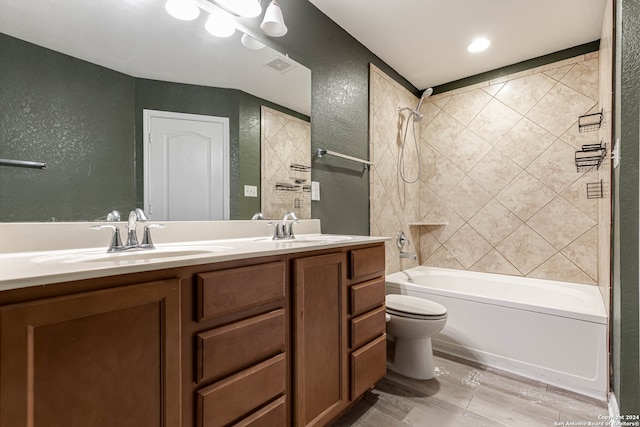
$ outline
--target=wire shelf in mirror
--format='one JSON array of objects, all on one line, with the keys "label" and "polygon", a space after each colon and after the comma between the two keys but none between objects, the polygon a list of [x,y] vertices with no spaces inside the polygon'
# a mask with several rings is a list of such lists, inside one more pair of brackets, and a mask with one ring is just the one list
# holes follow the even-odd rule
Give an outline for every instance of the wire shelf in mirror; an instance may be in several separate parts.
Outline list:
[{"label": "wire shelf in mirror", "polygon": [[600,112],[581,116],[579,118],[578,124],[580,133],[589,132],[599,130],[602,124],[603,116],[603,111],[601,110]]},{"label": "wire shelf in mirror", "polygon": [[577,172],[582,173],[598,170],[607,153],[606,144],[602,143],[596,144],[587,144],[582,146],[582,149],[575,152],[575,164]]}]

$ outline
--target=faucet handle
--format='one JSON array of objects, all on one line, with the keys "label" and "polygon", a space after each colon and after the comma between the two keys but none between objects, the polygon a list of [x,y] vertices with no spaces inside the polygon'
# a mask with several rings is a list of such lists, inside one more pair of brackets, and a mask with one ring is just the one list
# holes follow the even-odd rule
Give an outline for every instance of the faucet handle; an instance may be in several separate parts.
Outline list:
[{"label": "faucet handle", "polygon": [[293,229],[293,225],[298,223],[298,218],[295,218],[294,220],[288,223],[288,225],[287,230],[284,230],[285,236],[293,239],[295,237]]},{"label": "faucet handle", "polygon": [[151,237],[150,229],[153,228],[163,228],[167,227],[163,224],[157,223],[152,223],[144,226],[144,230],[143,239],[141,245],[142,247],[150,249],[153,249],[154,247]]},{"label": "faucet handle", "polygon": [[405,245],[411,245],[410,241],[406,236],[403,231],[398,231],[396,237],[397,235],[396,243],[398,247],[402,250]]},{"label": "faucet handle", "polygon": [[278,240],[283,238],[284,236],[284,229],[281,223],[273,221],[270,221],[266,224],[271,225],[275,226],[274,227],[273,240]]},{"label": "faucet handle", "polygon": [[106,221],[112,222],[116,222],[121,220],[121,218],[120,214],[118,210],[113,210],[109,212],[106,217]]},{"label": "faucet handle", "polygon": [[114,225],[96,225],[89,228],[93,230],[111,229],[113,231],[111,240],[110,245],[107,252],[112,252],[122,247],[122,242],[120,236],[119,228]]}]

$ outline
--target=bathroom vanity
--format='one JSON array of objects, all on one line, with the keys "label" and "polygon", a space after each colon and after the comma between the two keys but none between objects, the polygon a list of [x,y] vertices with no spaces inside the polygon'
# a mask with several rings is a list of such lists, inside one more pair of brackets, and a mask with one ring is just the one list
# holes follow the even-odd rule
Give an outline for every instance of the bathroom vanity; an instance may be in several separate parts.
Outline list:
[{"label": "bathroom vanity", "polygon": [[[0,279],[0,426],[224,426],[298,426],[325,425],[340,415],[386,373],[384,295],[384,239],[352,236],[332,239],[313,234],[296,242],[274,242],[253,238],[207,242],[201,247],[230,248],[216,252],[190,251],[174,256],[106,260],[98,258],[75,262],[67,252],[0,254],[0,267],[14,275],[32,261],[34,268],[19,280]],[[45,260],[50,276],[38,272]]]}]

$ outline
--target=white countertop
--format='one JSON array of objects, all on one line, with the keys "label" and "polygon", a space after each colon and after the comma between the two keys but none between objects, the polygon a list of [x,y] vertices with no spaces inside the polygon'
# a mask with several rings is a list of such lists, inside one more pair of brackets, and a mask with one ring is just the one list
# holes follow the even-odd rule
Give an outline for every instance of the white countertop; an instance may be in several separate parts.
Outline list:
[{"label": "white countertop", "polygon": [[[263,235],[239,238],[181,241],[172,241],[168,243],[156,243],[156,249],[131,251],[106,254],[107,244],[97,247],[89,247],[54,249],[52,245],[44,245],[49,250],[38,250],[15,252],[0,252],[0,291],[85,279],[203,264],[323,249],[382,242],[389,239],[384,237],[329,235],[311,232],[297,235],[295,240],[272,240],[270,236]],[[319,222],[317,227],[312,222],[310,226],[302,226],[303,231],[319,231]],[[102,240],[108,241],[108,234],[102,234]]]}]

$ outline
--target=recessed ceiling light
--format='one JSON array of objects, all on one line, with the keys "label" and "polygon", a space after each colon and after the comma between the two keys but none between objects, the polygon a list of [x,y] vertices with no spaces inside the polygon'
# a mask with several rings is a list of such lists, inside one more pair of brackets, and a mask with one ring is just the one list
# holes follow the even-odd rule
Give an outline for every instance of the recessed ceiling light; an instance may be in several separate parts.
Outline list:
[{"label": "recessed ceiling light", "polygon": [[467,48],[468,52],[475,53],[480,52],[485,50],[489,47],[491,43],[489,39],[483,38],[477,38],[471,42]]}]

